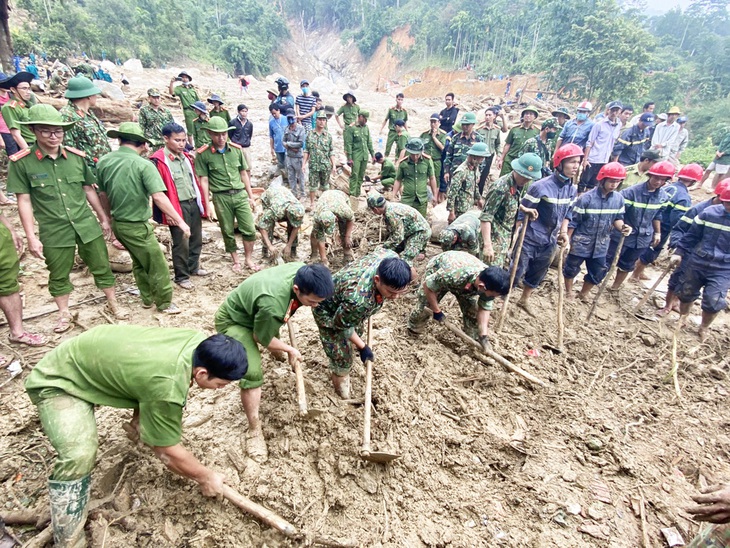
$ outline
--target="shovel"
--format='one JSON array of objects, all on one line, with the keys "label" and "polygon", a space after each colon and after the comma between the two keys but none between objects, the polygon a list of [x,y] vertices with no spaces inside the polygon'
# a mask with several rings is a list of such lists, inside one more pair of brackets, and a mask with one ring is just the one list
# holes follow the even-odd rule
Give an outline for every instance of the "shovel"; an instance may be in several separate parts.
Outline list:
[{"label": "shovel", "polygon": [[621,234],[619,242],[617,246],[616,251],[609,270],[605,276],[599,288],[590,310],[586,318],[586,322],[590,320],[596,308],[601,296],[607,285],[609,278],[611,278],[616,270],[617,266],[625,239],[625,235]]},{"label": "shovel", "polygon": [[551,348],[555,353],[560,354],[564,351],[564,346],[563,342],[564,338],[564,317],[563,313],[564,297],[564,281],[563,268],[566,248],[562,246],[559,250],[558,261],[558,295],[557,318],[557,348]]},{"label": "shovel", "polygon": [[[314,409],[308,410],[306,399],[304,380],[301,363],[300,360],[296,360],[293,365],[296,378],[297,399],[298,403],[300,416],[305,418],[312,419],[324,413],[324,410]],[[296,338],[293,326],[290,319],[287,323],[291,345],[295,348],[297,348]]]},{"label": "shovel", "polygon": [[529,220],[525,215],[516,246],[516,250],[511,268],[510,277],[510,292],[505,296],[498,323],[495,332],[497,333],[501,333],[504,322],[506,318],[515,278],[518,265]]},{"label": "shovel", "polygon": [[[387,463],[401,457],[401,455],[382,452],[375,452],[370,450],[371,436],[370,437],[371,429],[372,395],[372,361],[368,360],[365,364],[366,368],[365,408],[363,435],[363,442],[360,454],[361,458],[370,462]],[[371,318],[368,318],[367,335],[367,343],[369,347],[371,343]]]}]

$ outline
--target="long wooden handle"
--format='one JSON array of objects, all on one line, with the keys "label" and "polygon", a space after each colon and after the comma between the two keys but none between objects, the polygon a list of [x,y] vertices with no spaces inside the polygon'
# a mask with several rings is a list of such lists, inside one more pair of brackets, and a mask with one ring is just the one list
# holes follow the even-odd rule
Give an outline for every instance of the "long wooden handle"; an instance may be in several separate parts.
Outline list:
[{"label": "long wooden handle", "polygon": [[634,313],[638,312],[640,308],[644,305],[665,277],[673,268],[672,264],[670,262],[652,286],[644,295],[637,305],[634,308],[632,312]]},{"label": "long wooden handle", "polygon": [[250,500],[228,485],[223,485],[222,496],[245,512],[250,514],[256,518],[282,533],[288,537],[297,537],[297,532],[296,527],[280,516],[268,509]]},{"label": "long wooden handle", "polygon": [[[307,415],[308,411],[302,366],[300,361],[296,360],[294,364],[294,370],[296,378],[297,402],[298,400],[299,411],[301,415]],[[290,343],[294,348],[297,348],[297,344],[295,332],[290,319],[287,323],[289,333]]]},{"label": "long wooden handle", "polygon": [[[371,424],[372,398],[372,363],[369,359],[365,364],[366,370],[366,378],[364,404],[364,419],[363,434],[362,453],[370,453]],[[367,331],[367,345],[370,346],[372,325],[371,318],[368,318]]]},{"label": "long wooden handle", "polygon": [[557,319],[557,348],[563,350],[564,328],[563,306],[564,300],[564,281],[563,268],[566,248],[564,247],[559,248],[558,273],[558,296]]},{"label": "long wooden handle", "polygon": [[527,227],[529,223],[529,219],[525,215],[521,229],[513,261],[510,272],[510,292],[505,297],[496,329],[496,333],[500,333],[505,322],[512,292],[518,264],[521,254]]},{"label": "long wooden handle", "polygon": [[613,259],[609,270],[605,276],[599,288],[590,310],[586,317],[586,321],[590,320],[596,308],[601,296],[607,285],[609,278],[611,278],[616,269],[625,239],[625,235],[622,233]]}]

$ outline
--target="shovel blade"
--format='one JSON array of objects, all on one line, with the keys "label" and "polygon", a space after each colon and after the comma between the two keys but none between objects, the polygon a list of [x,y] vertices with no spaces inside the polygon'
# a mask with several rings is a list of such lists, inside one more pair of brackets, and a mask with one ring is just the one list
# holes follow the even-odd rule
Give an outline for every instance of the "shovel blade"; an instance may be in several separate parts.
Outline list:
[{"label": "shovel blade", "polygon": [[312,419],[317,417],[325,413],[325,410],[315,409],[308,409],[307,411],[301,412],[300,411],[300,416],[303,418],[308,419]]},{"label": "shovel blade", "polygon": [[382,452],[361,452],[361,458],[370,462],[383,463],[387,463],[397,459],[401,458],[401,455],[393,454]]}]

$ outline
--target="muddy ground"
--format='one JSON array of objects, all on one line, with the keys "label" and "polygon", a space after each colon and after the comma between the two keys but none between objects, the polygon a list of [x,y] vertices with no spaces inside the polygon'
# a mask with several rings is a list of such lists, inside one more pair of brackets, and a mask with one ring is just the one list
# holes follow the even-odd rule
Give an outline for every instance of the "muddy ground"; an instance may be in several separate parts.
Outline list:
[{"label": "muddy ground", "polygon": [[[465,344],[436,324],[421,339],[413,339],[404,327],[414,296],[388,303],[373,319],[375,356],[373,440],[376,449],[400,453],[403,458],[385,466],[360,459],[363,407],[338,401],[331,389],[326,360],[309,310],[303,308],[293,318],[304,357],[309,405],[327,412],[309,422],[298,417],[293,376],[286,365],[266,355],[262,421],[271,456],[262,466],[246,458],[241,444],[247,431],[236,388],[191,392],[184,420],[184,443],[206,464],[226,474],[230,486],[276,512],[310,535],[326,535],[359,546],[635,547],[642,544],[641,505],[645,507],[647,546],[665,546],[660,529],[674,526],[687,542],[699,528],[683,510],[699,483],[730,478],[727,408],[728,374],[726,313],[707,344],[698,343],[695,324],[678,334],[679,398],[669,378],[674,313],[664,324],[654,321],[651,300],[640,318],[629,313],[642,289],[628,284],[617,297],[605,295],[594,319],[586,323],[587,304],[566,303],[565,353],[556,354],[544,346],[556,344],[556,270],[534,296],[537,319],[512,306],[498,346],[501,353],[548,384],[542,389],[501,368],[476,361]],[[102,503],[89,520],[88,534],[92,546],[188,547],[299,546],[223,501],[204,499],[195,484],[171,474],[146,448],[131,445],[120,426],[132,412],[98,409],[100,448],[93,480],[93,499]],[[46,349],[7,347],[4,326],[0,353],[14,355],[25,369],[15,380],[0,370],[0,512],[46,508],[45,482],[53,462],[53,451],[41,430],[36,412],[22,389],[22,380],[47,349],[85,329],[107,322],[100,301],[78,305],[79,323],[72,333],[53,335],[54,314],[28,320],[27,327],[47,334],[51,341]],[[138,299],[125,291],[134,286],[130,273],[117,276],[121,302],[132,310],[135,324],[197,328],[213,333],[213,314],[225,296],[245,277],[233,274],[214,225],[205,225],[211,241],[204,246],[203,265],[214,274],[197,280],[194,292],[175,289],[175,301],[184,311],[173,318],[142,309]],[[259,187],[268,184],[265,81],[251,85],[250,115],[256,125],[253,177]],[[26,254],[21,261],[26,316],[53,309],[43,263]],[[378,243],[378,221],[361,211],[357,231],[358,257]],[[392,98],[363,91],[361,102],[374,113],[370,128],[374,136]],[[234,82],[214,73],[198,71],[197,78],[235,103],[239,98]],[[74,304],[100,294],[81,266],[74,273]],[[415,127],[427,127],[427,116],[441,105],[436,98],[409,102]],[[167,82],[173,69],[132,76],[132,86],[138,91]],[[360,395],[364,386],[364,368],[357,362],[353,369],[353,395]],[[9,528],[23,542],[39,532],[32,526]],[[447,296],[444,310],[454,319],[459,317],[455,300]],[[309,256],[308,237],[301,239],[300,260]],[[4,212],[17,223],[16,208],[4,208]],[[157,233],[167,243],[167,228],[159,227]],[[326,98],[335,104],[343,89]],[[343,264],[335,252],[333,270]],[[440,251],[430,244],[428,257]]]}]

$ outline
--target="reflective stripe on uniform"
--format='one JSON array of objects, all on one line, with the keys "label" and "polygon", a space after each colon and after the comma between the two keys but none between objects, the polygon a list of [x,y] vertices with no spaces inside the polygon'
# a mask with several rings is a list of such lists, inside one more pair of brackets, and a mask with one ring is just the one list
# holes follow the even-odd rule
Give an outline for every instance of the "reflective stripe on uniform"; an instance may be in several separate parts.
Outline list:
[{"label": "reflective stripe on uniform", "polygon": [[625,198],[625,203],[634,207],[646,209],[659,209],[665,206],[665,203],[652,203],[648,204],[640,202],[636,202]]},{"label": "reflective stripe on uniform", "polygon": [[542,197],[542,200],[552,204],[562,205],[563,204],[569,204],[573,203],[574,200],[571,198],[558,198]]},{"label": "reflective stripe on uniform", "polygon": [[707,227],[719,230],[724,231],[730,232],[730,226],[712,222],[701,219],[699,216],[694,219],[694,222],[697,224],[707,226]]},{"label": "reflective stripe on uniform", "polygon": [[573,211],[580,214],[612,214],[610,215],[622,213],[626,212],[623,207],[620,209],[586,209],[575,207]]}]

